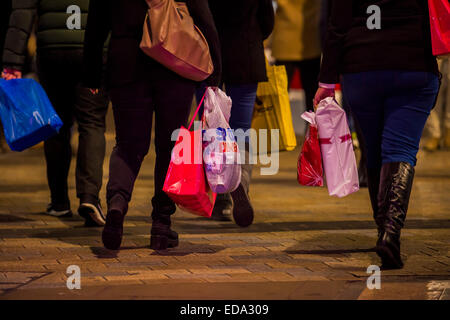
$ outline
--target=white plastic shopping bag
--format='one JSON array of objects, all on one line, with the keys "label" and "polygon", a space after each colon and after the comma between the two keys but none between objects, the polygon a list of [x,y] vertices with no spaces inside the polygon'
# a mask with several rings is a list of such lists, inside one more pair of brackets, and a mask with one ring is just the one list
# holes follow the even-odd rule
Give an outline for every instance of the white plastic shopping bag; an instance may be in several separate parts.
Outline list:
[{"label": "white plastic shopping bag", "polygon": [[233,132],[228,123],[230,117],[232,104],[231,99],[221,89],[208,87],[206,91],[204,103],[203,128],[203,158],[206,175],[209,184],[214,193],[225,193],[233,191],[239,186],[241,175],[241,170],[239,149]]},{"label": "white plastic shopping bag", "polygon": [[318,128],[319,139],[327,185],[330,196],[344,197],[359,190],[359,184],[358,173],[351,135],[348,125],[345,111],[341,108],[333,98],[329,97],[320,102],[316,111],[316,120]]}]

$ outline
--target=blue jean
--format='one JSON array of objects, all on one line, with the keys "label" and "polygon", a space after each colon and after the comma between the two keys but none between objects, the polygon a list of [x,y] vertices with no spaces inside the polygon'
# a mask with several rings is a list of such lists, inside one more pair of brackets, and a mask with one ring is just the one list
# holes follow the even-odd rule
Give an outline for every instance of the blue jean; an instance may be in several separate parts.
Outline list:
[{"label": "blue jean", "polygon": [[251,128],[251,124],[252,120],[255,101],[256,100],[257,84],[233,85],[226,85],[226,90],[227,94],[231,97],[232,101],[232,106],[231,115],[229,123],[231,128],[235,130],[239,129],[243,129],[245,131]]},{"label": "blue jean", "polygon": [[439,81],[438,76],[432,73],[387,70],[389,71],[375,71],[347,74],[343,74],[343,87],[345,99],[361,127],[367,148],[367,168],[379,168],[382,164],[394,162],[407,162],[414,166],[416,165],[420,139],[427,119],[431,110],[434,106],[439,88]]},{"label": "blue jean", "polygon": [[[252,120],[255,101],[256,99],[257,83],[253,84],[245,84],[237,85],[225,84],[226,93],[232,100],[232,106],[230,120],[229,122],[230,126],[233,130],[242,129],[245,131],[251,128],[251,124]],[[203,85],[197,90],[197,101],[200,101],[205,89]],[[203,112],[203,106],[199,111],[200,116]]]}]

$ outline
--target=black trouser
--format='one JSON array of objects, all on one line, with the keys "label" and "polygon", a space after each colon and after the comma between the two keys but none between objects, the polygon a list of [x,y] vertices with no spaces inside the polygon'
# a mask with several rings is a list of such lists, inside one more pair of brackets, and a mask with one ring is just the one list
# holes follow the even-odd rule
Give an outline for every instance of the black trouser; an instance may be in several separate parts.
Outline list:
[{"label": "black trouser", "polygon": [[[107,189],[108,204],[114,196],[119,195],[128,203],[131,199],[132,191],[143,160],[149,150],[151,138],[153,111],[155,115],[155,139],[156,161],[154,171],[155,195],[152,202],[154,207],[162,202],[174,205],[162,190],[171,157],[171,153],[174,143],[171,139],[172,132],[186,125],[189,116],[196,83],[180,77],[172,72],[164,70],[165,74],[160,77],[149,74],[149,79],[141,81],[128,85],[111,89],[111,98],[113,105],[116,133],[116,145],[113,150],[110,161],[110,174]],[[152,75],[155,80],[151,80]]]},{"label": "black trouser", "polygon": [[79,84],[81,79],[82,65],[82,50],[61,50],[48,50],[38,52],[38,71],[40,80],[53,106],[63,122],[63,126],[57,135],[45,141],[44,148],[47,165],[47,176],[53,204],[70,204],[68,193],[68,185],[67,181],[72,155],[72,150],[70,142],[72,126],[75,118],[77,120],[79,133],[79,141],[76,172],[76,186],[77,196],[81,199],[86,195],[93,196],[97,198],[102,184],[103,170],[103,164],[105,153],[105,117],[107,112],[109,100],[106,91],[102,88],[98,95],[94,95],[86,88],[82,88]]},{"label": "black trouser", "polygon": [[300,76],[303,88],[305,92],[305,99],[306,109],[310,111],[314,111],[313,104],[313,100],[316,92],[318,88],[318,78],[320,70],[320,57],[317,58],[298,61],[286,61],[280,60],[276,61],[276,65],[284,65],[286,69],[288,80],[288,84],[290,88],[290,86],[295,69],[298,68],[300,73]]}]

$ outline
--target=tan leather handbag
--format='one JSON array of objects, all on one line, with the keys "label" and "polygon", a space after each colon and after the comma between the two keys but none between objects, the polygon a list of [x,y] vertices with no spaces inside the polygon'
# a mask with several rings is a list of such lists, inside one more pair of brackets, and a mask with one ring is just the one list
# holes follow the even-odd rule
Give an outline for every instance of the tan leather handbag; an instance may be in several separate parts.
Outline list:
[{"label": "tan leather handbag", "polygon": [[210,54],[208,43],[200,30],[196,27],[185,3],[179,2],[172,0],[146,0],[149,8],[144,25],[143,35],[140,47],[146,54],[163,65],[181,76],[192,80],[199,81],[204,80],[210,76],[214,69]]}]

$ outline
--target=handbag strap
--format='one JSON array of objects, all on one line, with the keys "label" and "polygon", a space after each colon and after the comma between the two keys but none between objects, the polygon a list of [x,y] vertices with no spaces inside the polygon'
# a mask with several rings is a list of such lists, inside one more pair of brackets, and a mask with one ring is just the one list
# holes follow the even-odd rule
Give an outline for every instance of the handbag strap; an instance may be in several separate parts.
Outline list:
[{"label": "handbag strap", "polygon": [[190,130],[200,109],[201,105],[202,106],[204,99],[206,95],[206,90],[209,88],[207,87],[199,104],[191,120],[189,125],[188,130]]}]

